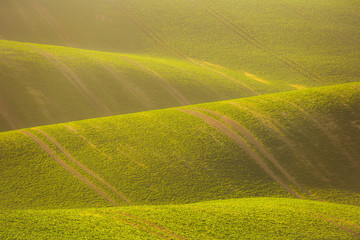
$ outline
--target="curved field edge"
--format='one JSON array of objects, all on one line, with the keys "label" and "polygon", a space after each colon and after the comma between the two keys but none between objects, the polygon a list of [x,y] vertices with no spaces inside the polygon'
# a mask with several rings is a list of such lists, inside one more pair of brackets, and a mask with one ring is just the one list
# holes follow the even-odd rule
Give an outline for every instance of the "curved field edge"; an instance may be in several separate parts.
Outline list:
[{"label": "curved field edge", "polygon": [[[29,209],[68,208],[76,206],[83,207],[126,205],[185,203],[219,199],[246,197],[281,197],[309,199],[359,205],[360,199],[358,180],[359,164],[359,125],[360,97],[359,82],[334,86],[203,104],[178,108],[152,111],[53,125],[2,133],[0,134],[1,184],[1,209]],[[69,194],[63,194],[59,186],[67,190]],[[55,200],[61,197],[64,201]]]},{"label": "curved field edge", "polygon": [[[230,69],[199,60],[186,61],[173,58],[160,58],[130,54],[110,53],[47,45],[24,43],[0,40],[0,55],[2,59],[0,63],[0,124],[0,131],[79,120],[84,119],[144,111],[207,102],[246,97],[262,94],[284,91],[297,90],[290,82],[264,81],[252,74]],[[305,85],[302,87],[310,87],[313,85]]]},{"label": "curved field edge", "polygon": [[106,208],[56,210],[30,210],[0,211],[0,218],[2,223],[0,227],[0,237],[4,239],[46,239],[50,237],[58,239],[104,239],[108,238],[115,239],[239,239],[247,238],[252,239],[282,239],[286,238],[307,239],[354,239],[360,235],[360,207],[353,206],[305,200],[273,198],[248,198],[246,199],[233,199],[213,201],[182,205],[142,206]]}]

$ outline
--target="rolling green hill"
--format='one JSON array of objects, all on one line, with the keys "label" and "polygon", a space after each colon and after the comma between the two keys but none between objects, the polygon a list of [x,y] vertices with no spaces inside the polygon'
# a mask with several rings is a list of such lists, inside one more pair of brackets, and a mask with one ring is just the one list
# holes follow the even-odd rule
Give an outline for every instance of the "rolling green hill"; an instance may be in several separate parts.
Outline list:
[{"label": "rolling green hill", "polygon": [[[357,26],[359,4],[352,0],[336,1],[298,1],[274,0],[270,1],[248,0],[239,3],[232,0],[217,1],[209,0],[102,0],[68,0],[59,2],[50,0],[2,0],[0,7],[0,39],[9,40],[0,42],[0,83],[1,131],[127,113],[244,97],[335,84],[360,81],[360,32]],[[11,41],[31,42],[36,44],[23,44]],[[87,51],[79,49],[97,50],[103,52]],[[55,47],[54,45],[72,47],[68,48]]]},{"label": "rolling green hill", "polygon": [[359,172],[359,128],[360,96],[359,83],[347,84],[212,103],[108,117],[0,133],[1,160],[1,209],[35,209],[129,205],[182,203],[240,197],[284,197],[331,201],[356,205],[360,205]]},{"label": "rolling green hill", "polygon": [[161,58],[155,58],[136,55],[107,53],[46,45],[30,44],[7,41],[0,41],[0,54],[2,58],[0,65],[0,130],[7,130],[83,119],[121,114],[198,103],[252,96],[267,93],[293,90],[297,89],[292,83],[274,82],[265,81],[249,73],[236,72],[222,67],[214,66],[207,62],[198,62],[194,63],[181,60]]},{"label": "rolling green hill", "polygon": [[0,0],[0,239],[281,239],[360,239],[360,2],[356,0],[135,0]]},{"label": "rolling green hill", "polygon": [[59,210],[52,210],[0,211],[0,219],[2,223],[0,227],[0,238],[5,239],[137,239],[192,239],[197,240],[202,239],[206,240],[213,239],[286,239],[290,237],[294,239],[355,239],[359,237],[360,223],[360,207],[312,201],[291,199],[261,198],[250,198],[248,199],[233,199],[184,205],[146,206],[110,208]]}]

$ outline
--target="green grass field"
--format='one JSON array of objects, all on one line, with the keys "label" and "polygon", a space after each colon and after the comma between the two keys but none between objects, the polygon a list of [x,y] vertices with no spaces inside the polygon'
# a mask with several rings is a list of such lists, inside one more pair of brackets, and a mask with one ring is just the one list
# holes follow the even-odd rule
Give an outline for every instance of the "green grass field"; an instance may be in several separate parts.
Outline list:
[{"label": "green grass field", "polygon": [[7,169],[2,173],[1,190],[1,208],[10,209],[92,207],[117,205],[182,203],[238,197],[293,197],[360,205],[358,178],[360,153],[358,148],[360,95],[359,84],[353,83],[242,99],[195,105],[172,109],[151,111],[6,132],[0,134],[2,169]]},{"label": "green grass field", "polygon": [[[356,24],[358,4],[351,0],[345,0],[340,3],[322,0],[315,4],[308,1],[297,1],[275,0],[271,1],[253,0],[238,4],[231,0],[219,2],[208,0],[163,0],[159,1],[123,0],[86,1],[86,10],[82,9],[85,0],[64,1],[34,0],[2,0],[0,18],[4,26],[0,30],[0,55],[4,61],[0,61],[1,76],[0,94],[1,120],[0,130],[4,131],[56,123],[199,103],[223,100],[335,84],[360,81],[359,31]],[[97,50],[102,52],[86,51],[81,49]],[[25,44],[26,42],[43,44]],[[55,46],[73,47],[64,48]]]},{"label": "green grass field", "polygon": [[[304,200],[276,198],[248,198],[246,199],[234,199],[214,201],[183,205],[146,206],[111,208],[101,208],[57,210],[0,211],[0,217],[2,224],[0,231],[0,238],[6,239],[110,239],[135,239],[248,239],[286,239],[290,236],[294,239],[354,239],[359,236],[358,232],[360,223],[359,212],[359,207],[337,204]],[[15,228],[22,229],[21,233]]]},{"label": "green grass field", "polygon": [[1,0],[0,7],[0,239],[277,239],[360,239],[360,27],[360,2],[356,0],[242,0]]},{"label": "green grass field", "polygon": [[8,41],[0,41],[0,53],[5,61],[0,62],[0,68],[1,86],[0,91],[1,95],[0,104],[1,108],[0,119],[2,123],[0,127],[2,131],[55,123],[157,109],[206,102],[245,97],[274,92],[296,90],[292,85],[279,82],[261,82],[249,73],[245,74],[228,69],[215,67],[203,62],[196,64],[182,60],[178,60],[171,58],[154,58],[137,55],[107,53],[46,45],[30,44]]}]

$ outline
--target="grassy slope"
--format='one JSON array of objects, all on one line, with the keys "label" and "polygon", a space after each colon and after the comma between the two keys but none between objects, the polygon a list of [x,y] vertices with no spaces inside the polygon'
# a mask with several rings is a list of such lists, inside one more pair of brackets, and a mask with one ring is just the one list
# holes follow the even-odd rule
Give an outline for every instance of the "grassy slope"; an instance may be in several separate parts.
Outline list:
[{"label": "grassy slope", "polygon": [[286,84],[279,82],[260,82],[242,73],[236,73],[236,79],[222,75],[231,72],[235,72],[228,69],[211,66],[205,63],[201,63],[205,69],[198,65],[173,59],[153,58],[134,55],[114,54],[60,47],[4,41],[0,41],[0,50],[4,61],[0,62],[1,91],[1,109],[2,131],[12,129],[67,121],[147,110],[196,103],[243,97],[261,94],[295,89],[290,83]]},{"label": "grassy slope", "polygon": [[145,54],[153,56],[170,56],[183,58],[179,52],[186,56],[226,66],[234,70],[249,72],[269,81],[290,81],[299,85],[310,84],[315,80],[320,84],[359,81],[359,63],[360,32],[357,26],[359,4],[352,0],[336,1],[296,1],[276,0],[272,1],[250,0],[234,3],[234,0],[227,0],[220,2],[213,0],[124,0],[86,1],[86,9],[82,0],[56,2],[48,0],[20,0],[16,1],[4,0],[1,5],[0,17],[5,26],[0,29],[0,35],[3,39],[68,46],[97,50]]},{"label": "grassy slope", "polygon": [[[16,209],[42,208],[73,207],[72,201],[79,205],[92,207],[100,205],[157,204],[182,203],[224,198],[265,196],[310,198],[359,205],[359,187],[358,183],[359,161],[359,112],[360,105],[359,84],[355,83],[236,100],[204,104],[173,109],[152,111],[41,127],[20,131],[5,132],[0,135],[1,149],[1,208]],[[29,137],[24,136],[30,133],[49,147],[54,154],[102,190],[106,197],[94,197],[85,191],[99,191],[72,177]],[[73,195],[65,195],[48,181],[54,174],[60,178],[58,183],[71,192],[73,188],[79,188]],[[66,199],[55,203],[51,200],[59,197]],[[109,199],[106,204],[102,199]],[[203,120],[207,115],[210,119]],[[97,174],[90,172],[86,167]]]},{"label": "grassy slope", "polygon": [[[69,83],[56,65],[34,50],[33,45],[23,45],[12,42],[1,42],[1,57],[7,60],[1,62],[1,98],[2,118],[10,118],[3,115],[15,115],[25,123],[5,123],[0,126],[1,131],[5,130],[125,113],[204,102],[223,100],[302,88],[359,81],[360,70],[359,41],[359,31],[356,24],[358,4],[350,0],[329,2],[324,0],[313,3],[302,1],[288,2],[284,0],[269,1],[255,0],[234,4],[233,0],[219,2],[210,0],[179,0],[87,1],[85,10],[83,0],[67,1],[31,0],[1,1],[0,18],[4,26],[0,30],[0,35],[3,39],[68,46],[86,49],[127,53],[132,55],[120,54],[140,62],[156,72],[175,87],[188,101],[174,99],[147,73],[116,55],[37,45],[35,47],[48,51],[69,68],[84,84],[97,99],[95,103]],[[125,79],[122,83],[99,63],[114,66],[117,78]],[[137,93],[141,92],[148,96],[140,101],[128,92],[133,87]],[[14,87],[18,93],[13,97]]]},{"label": "grassy slope", "polygon": [[110,208],[59,210],[52,210],[0,211],[0,218],[2,223],[0,227],[0,238],[5,239],[45,239],[49,238],[64,239],[193,239],[286,239],[354,239],[359,236],[360,214],[359,207],[329,203],[289,199],[261,198],[233,199],[184,205],[144,206],[132,207]]},{"label": "grassy slope", "polygon": [[[294,89],[294,87],[275,82],[264,84],[238,72],[236,80],[191,63],[174,59],[152,58],[143,56],[107,53],[44,45],[28,44],[6,41],[0,41],[0,54],[4,61],[0,61],[0,109],[1,131],[6,130],[75,120],[134,112],[205,102],[250,96],[260,94]],[[226,69],[217,69],[214,71],[231,71]],[[212,66],[201,63],[209,68]]]}]

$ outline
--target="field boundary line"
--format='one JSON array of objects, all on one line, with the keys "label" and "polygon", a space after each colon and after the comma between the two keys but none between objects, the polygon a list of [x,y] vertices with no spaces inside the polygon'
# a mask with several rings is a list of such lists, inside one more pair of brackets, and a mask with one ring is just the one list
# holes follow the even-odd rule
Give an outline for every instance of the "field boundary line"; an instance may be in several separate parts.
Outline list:
[{"label": "field boundary line", "polygon": [[313,73],[292,60],[273,49],[267,46],[256,39],[248,33],[234,23],[217,12],[213,9],[207,6],[200,0],[189,0],[197,5],[205,11],[210,15],[226,26],[232,31],[243,39],[257,48],[263,51],[268,53],[294,70],[298,72],[313,81],[318,83],[318,80],[323,81],[321,78]]},{"label": "field boundary line", "polygon": [[63,26],[59,24],[57,20],[49,13],[43,5],[36,0],[28,0],[28,1],[33,7],[47,23],[51,26],[54,31],[66,45],[70,47],[74,47],[74,42],[63,27]]},{"label": "field boundary line", "polygon": [[122,4],[118,1],[115,1],[116,5],[138,26],[145,35],[146,35],[155,42],[155,43],[160,45],[163,49],[169,53],[174,56],[179,56],[200,67],[206,69],[207,71],[211,71],[223,77],[228,80],[235,81],[235,82],[248,90],[254,94],[252,95],[259,95],[257,92],[240,81],[218,70],[216,70],[207,66],[206,66],[198,61],[195,60],[186,55],[177,49],[153,31],[127,8]]},{"label": "field boundary line", "polygon": [[59,143],[52,137],[45,132],[39,129],[36,128],[32,130],[34,130],[40,133],[41,134],[56,146],[67,158],[77,165],[86,172],[103,184],[114,193],[130,205],[133,205],[131,201],[128,199],[120,192],[114,187],[107,182],[101,177],[90,169],[84,165],[71,155],[67,150],[62,147],[60,143]]},{"label": "field boundary line", "polygon": [[194,110],[186,109],[178,109],[178,110],[190,115],[194,116],[202,120],[209,125],[218,130],[222,133],[229,137],[235,143],[250,157],[254,160],[257,165],[262,169],[276,182],[290,193],[298,198],[304,198],[299,194],[297,193],[285,183],[283,181],[266,163],[263,158],[250,147],[248,143],[233,130],[223,123],[209,116]]},{"label": "field boundary line", "polygon": [[225,115],[223,115],[215,111],[210,110],[201,108],[194,108],[201,111],[204,111],[217,116],[221,118],[221,119],[225,124],[230,126],[243,136],[250,143],[267,159],[271,162],[280,173],[290,182],[300,189],[309,196],[315,198],[313,199],[319,200],[318,198],[309,192],[309,191],[296,181],[296,178],[288,172],[265,146],[248,130],[243,127],[235,121],[229,117]]},{"label": "field boundary line", "polygon": [[119,206],[108,194],[98,187],[92,183],[89,179],[84,176],[79,172],[69,165],[64,161],[58,157],[56,153],[46,145],[46,144],[33,134],[25,130],[18,130],[22,133],[30,138],[41,147],[41,149],[47,153],[48,155],[73,176],[95,191],[97,193],[108,201],[115,206]]},{"label": "field boundary line", "polygon": [[37,47],[33,46],[34,49],[41,55],[47,59],[50,63],[54,65],[56,69],[62,73],[65,78],[73,85],[90,104],[101,113],[107,115],[112,115],[112,113],[107,106],[102,103],[101,103],[100,99],[91,92],[77,75],[67,66],[53,55],[46,51]]}]

